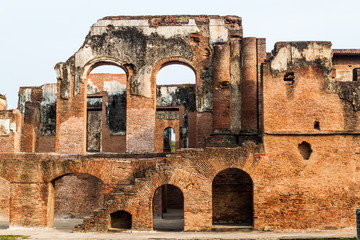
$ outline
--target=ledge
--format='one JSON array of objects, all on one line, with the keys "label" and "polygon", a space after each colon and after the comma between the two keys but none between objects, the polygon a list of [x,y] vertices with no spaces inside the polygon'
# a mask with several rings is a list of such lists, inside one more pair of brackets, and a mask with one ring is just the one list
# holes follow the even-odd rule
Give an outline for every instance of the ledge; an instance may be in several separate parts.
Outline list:
[{"label": "ledge", "polygon": [[265,132],[264,135],[306,135],[310,136],[325,135],[360,135],[360,131],[356,130],[357,131],[281,131]]}]

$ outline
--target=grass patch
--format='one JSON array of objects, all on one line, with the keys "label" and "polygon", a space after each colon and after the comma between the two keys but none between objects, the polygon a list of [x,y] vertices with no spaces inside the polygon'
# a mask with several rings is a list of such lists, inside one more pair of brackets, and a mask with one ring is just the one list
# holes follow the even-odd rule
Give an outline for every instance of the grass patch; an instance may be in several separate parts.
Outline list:
[{"label": "grass patch", "polygon": [[301,240],[355,240],[358,238],[354,237],[352,238],[301,238]]},{"label": "grass patch", "polygon": [[28,239],[29,237],[30,236],[17,235],[0,235],[0,240],[13,240]]}]

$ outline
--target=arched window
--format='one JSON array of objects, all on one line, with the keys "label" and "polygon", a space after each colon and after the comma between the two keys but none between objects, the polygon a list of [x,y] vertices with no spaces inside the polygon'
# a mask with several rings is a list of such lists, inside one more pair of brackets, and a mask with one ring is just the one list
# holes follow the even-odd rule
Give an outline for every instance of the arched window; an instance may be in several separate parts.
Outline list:
[{"label": "arched window", "polygon": [[172,85],[191,84],[196,84],[196,77],[194,71],[189,67],[185,65],[177,63],[173,63],[168,65],[167,65],[160,69],[161,70],[157,73],[156,82],[157,85]]},{"label": "arched window", "polygon": [[[126,86],[127,78],[124,70],[118,66],[108,65],[106,63],[93,69],[87,77],[87,151],[92,152],[112,152],[116,151],[125,152],[125,148],[120,151],[121,147],[126,145],[125,141],[125,137],[122,139],[113,139],[113,136],[126,135],[126,108],[127,90]],[[108,131],[104,131],[104,127],[108,128]],[[101,143],[106,141],[106,146]]]},{"label": "arched window", "polygon": [[[188,137],[196,132],[196,110],[196,75],[193,69],[186,65],[174,62],[174,63],[165,64],[165,66],[158,71],[156,78],[156,104],[157,110],[162,112],[162,116],[166,115],[168,120],[175,122],[179,127],[182,134],[177,137],[181,139],[178,143],[180,148],[196,147],[196,139]],[[174,118],[173,112],[177,110],[180,113]]]},{"label": "arched window", "polygon": [[156,189],[153,199],[153,226],[154,230],[171,231],[182,231],[184,228],[184,199],[182,191],[177,187],[173,185],[167,184],[163,185]]},{"label": "arched window", "polygon": [[164,130],[163,139],[163,148],[164,152],[175,152],[176,148],[176,139],[175,130],[173,128],[169,127]]},{"label": "arched window", "polygon": [[253,185],[251,177],[245,172],[239,169],[233,168],[228,168],[217,174],[214,179],[212,185],[212,220],[214,225],[228,225],[249,226],[253,226]]},{"label": "arched window", "polygon": [[353,81],[360,81],[360,68],[356,68],[354,69],[353,70]]}]

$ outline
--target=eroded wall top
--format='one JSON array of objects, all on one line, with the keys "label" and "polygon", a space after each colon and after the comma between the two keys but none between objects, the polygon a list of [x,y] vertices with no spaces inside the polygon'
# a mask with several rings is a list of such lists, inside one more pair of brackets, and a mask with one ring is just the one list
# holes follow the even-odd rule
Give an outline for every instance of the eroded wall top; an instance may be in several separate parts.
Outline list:
[{"label": "eroded wall top", "polygon": [[77,95],[81,92],[80,84],[86,81],[87,74],[95,67],[103,63],[121,66],[126,71],[130,81],[130,94],[151,98],[154,91],[151,87],[151,76],[154,65],[164,59],[176,58],[195,68],[200,67],[199,79],[199,86],[206,90],[200,90],[206,97],[210,94],[210,90],[206,88],[206,83],[212,81],[211,66],[204,66],[202,62],[204,58],[210,61],[214,45],[227,43],[234,40],[242,39],[242,31],[241,18],[234,16],[202,16],[180,15],[178,16],[130,16],[106,17],[97,21],[91,28],[82,46],[66,64],[61,63],[56,66],[57,76],[62,82],[61,95],[62,99],[68,99],[72,93],[70,93],[70,73],[74,76],[74,85],[73,94]]}]

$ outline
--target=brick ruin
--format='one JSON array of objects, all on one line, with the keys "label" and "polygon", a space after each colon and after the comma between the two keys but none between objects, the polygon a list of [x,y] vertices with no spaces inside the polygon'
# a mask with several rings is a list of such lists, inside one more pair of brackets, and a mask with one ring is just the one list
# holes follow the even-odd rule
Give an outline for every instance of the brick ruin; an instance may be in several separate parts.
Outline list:
[{"label": "brick ruin", "polygon": [[[234,16],[135,16],[105,17],[94,24],[80,49],[66,61],[56,64],[57,84],[48,84],[38,87],[20,87],[18,109],[7,110],[6,97],[0,94],[0,218],[9,219],[9,227],[53,227],[55,218],[83,218],[83,223],[74,227],[74,231],[145,230],[165,230],[204,231],[230,229],[284,230],[291,229],[335,229],[355,226],[355,210],[360,204],[360,158],[360,49],[331,49],[331,42],[277,42],[272,52],[266,52],[265,38],[243,37],[241,18]],[[195,82],[191,84],[163,85],[155,84],[158,71],[171,64],[183,64],[195,73]],[[91,70],[104,65],[118,66],[126,74],[92,74]],[[177,220],[176,225],[166,225],[169,219]]]}]

